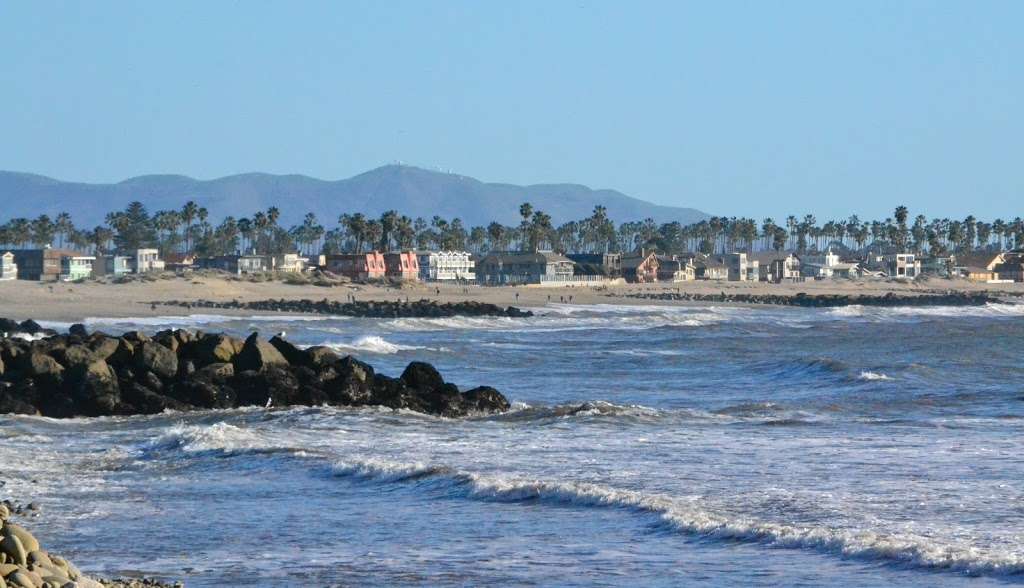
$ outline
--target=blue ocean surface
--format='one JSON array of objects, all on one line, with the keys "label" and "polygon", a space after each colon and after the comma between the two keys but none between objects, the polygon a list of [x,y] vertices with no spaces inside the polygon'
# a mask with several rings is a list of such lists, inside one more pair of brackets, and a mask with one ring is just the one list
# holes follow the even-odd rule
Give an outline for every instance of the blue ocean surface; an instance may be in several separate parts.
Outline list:
[{"label": "blue ocean surface", "polygon": [[701,306],[548,306],[533,318],[366,319],[280,316],[235,317],[211,315],[130,319],[89,318],[88,328],[110,332],[172,328],[271,334],[282,331],[297,345],[326,344],[367,361],[383,374],[398,375],[410,360],[427,360],[459,386],[492,385],[514,401],[509,414],[453,420],[381,409],[273,408],[63,421],[32,417],[0,417],[0,459],[4,496],[42,504],[42,515],[26,522],[49,548],[99,576],[145,575],[184,580],[188,587],[306,585],[507,586],[776,586],[999,585],[1024,583],[1024,305],[993,304],[975,308],[744,308]]}]

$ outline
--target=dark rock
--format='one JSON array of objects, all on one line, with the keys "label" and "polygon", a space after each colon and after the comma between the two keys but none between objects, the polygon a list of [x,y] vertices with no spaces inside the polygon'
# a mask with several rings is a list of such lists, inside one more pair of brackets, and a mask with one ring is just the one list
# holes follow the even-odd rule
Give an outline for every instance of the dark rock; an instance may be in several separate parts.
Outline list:
[{"label": "dark rock", "polygon": [[69,329],[69,334],[84,337],[88,337],[88,332],[86,328],[82,323],[76,323],[71,325]]},{"label": "dark rock", "polygon": [[273,406],[285,406],[295,404],[299,396],[299,383],[292,372],[278,365],[271,365],[261,370],[249,370],[240,372],[232,379],[231,386],[237,391],[237,400],[239,405],[267,405],[268,399]]},{"label": "dark rock", "polygon": [[238,371],[262,370],[272,366],[287,366],[288,362],[280,352],[273,346],[259,338],[258,333],[254,332],[246,339],[241,351],[235,358],[235,366]]},{"label": "dark rock", "polygon": [[180,401],[201,408],[231,408],[236,406],[236,395],[232,388],[198,380],[190,380],[176,383],[171,388],[171,396]]},{"label": "dark rock", "polygon": [[162,378],[169,379],[174,378],[178,371],[178,359],[176,354],[164,345],[154,341],[148,341],[140,344],[136,349],[134,361],[135,367],[140,370],[149,370]]},{"label": "dark rock", "polygon": [[97,360],[89,364],[77,366],[69,370],[67,380],[72,397],[81,413],[87,416],[99,416],[116,414],[121,401],[119,381],[113,369],[102,360]]},{"label": "dark rock", "polygon": [[291,343],[278,336],[274,336],[268,341],[281,355],[291,366],[306,366],[310,365],[310,359],[307,354]]},{"label": "dark rock", "polygon": [[335,370],[338,376],[324,384],[324,389],[332,403],[343,405],[360,405],[369,404],[373,398],[375,374],[371,366],[350,356],[346,356],[338,362]]},{"label": "dark rock", "polygon": [[350,356],[339,359],[330,348],[318,347],[302,350],[280,337],[262,342],[255,333],[243,342],[226,336],[193,334],[183,331],[163,331],[150,338],[138,332],[115,338],[99,333],[58,335],[34,341],[0,337],[0,411],[61,417],[159,413],[163,411],[259,405],[378,405],[448,416],[507,409],[508,403],[495,389],[478,388],[461,395],[456,385],[446,384],[433,365],[413,361],[398,379],[375,373],[372,367]]},{"label": "dark rock", "polygon": [[434,366],[424,362],[411,362],[403,372],[401,378],[408,387],[419,390],[430,391],[437,389],[444,385],[444,380]]},{"label": "dark rock", "polygon": [[331,348],[323,346],[316,346],[305,349],[308,360],[308,364],[316,369],[324,369],[337,364],[339,360],[338,356]]},{"label": "dark rock", "polygon": [[481,386],[469,390],[463,393],[463,405],[466,411],[473,412],[489,413],[506,411],[510,408],[510,404],[504,396],[494,388],[487,386]]},{"label": "dark rock", "polygon": [[243,346],[243,342],[227,335],[207,335],[192,344],[194,348],[193,356],[199,367],[213,363],[232,363]]},{"label": "dark rock", "polygon": [[139,384],[133,384],[123,392],[123,396],[140,414],[157,414],[169,410],[184,411],[192,409],[192,406],[176,399],[153,391]]},{"label": "dark rock", "polygon": [[24,321],[18,325],[18,331],[20,332],[34,335],[43,332],[43,328],[35,321],[30,319]]},{"label": "dark rock", "polygon": [[230,363],[212,363],[196,371],[194,376],[197,380],[201,380],[213,383],[224,383],[231,379],[235,374],[234,365]]}]

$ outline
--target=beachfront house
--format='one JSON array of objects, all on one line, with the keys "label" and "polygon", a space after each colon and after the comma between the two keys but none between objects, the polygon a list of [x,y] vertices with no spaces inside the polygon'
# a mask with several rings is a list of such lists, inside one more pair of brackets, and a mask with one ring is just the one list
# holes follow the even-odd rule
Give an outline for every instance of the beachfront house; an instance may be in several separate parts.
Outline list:
[{"label": "beachfront house", "polygon": [[270,256],[251,254],[230,254],[198,259],[197,264],[200,268],[217,270],[237,275],[260,273],[271,271]]},{"label": "beachfront house", "polygon": [[0,254],[0,280],[13,280],[18,278],[18,267],[15,261],[14,254],[9,251]]},{"label": "beachfront house", "polygon": [[995,268],[998,274],[998,278],[1003,281],[1024,282],[1024,249],[1005,252],[1002,257],[1002,262]]},{"label": "beachfront house", "polygon": [[479,283],[486,285],[546,284],[570,283],[574,280],[574,263],[569,259],[559,254],[549,251],[537,252],[491,252],[477,263],[476,272]]},{"label": "beachfront house", "polygon": [[180,272],[192,270],[197,266],[198,259],[193,253],[168,253],[164,255],[165,269],[169,271]]},{"label": "beachfront house", "polygon": [[699,280],[727,280],[729,276],[729,268],[721,259],[708,256],[700,256],[694,261],[695,269],[695,277]]},{"label": "beachfront house", "polygon": [[760,281],[775,283],[803,281],[800,271],[801,260],[793,252],[779,251],[763,251],[749,254],[748,259],[758,262],[758,276]]},{"label": "beachfront house", "polygon": [[954,255],[953,270],[953,275],[977,282],[994,282],[1000,280],[998,268],[1004,264],[1005,258],[1003,253],[986,253],[960,254]]},{"label": "beachfront house", "polygon": [[951,276],[955,262],[955,257],[947,255],[931,255],[921,260],[921,275],[947,278]]},{"label": "beachfront house", "polygon": [[673,255],[671,256],[658,256],[658,263],[657,276],[659,281],[676,283],[681,282],[692,281],[696,279],[696,268],[691,257],[686,257]]},{"label": "beachfront house", "polygon": [[618,253],[575,253],[564,255],[576,264],[575,269],[576,275],[599,276],[606,278],[616,278],[622,276],[622,255]]},{"label": "beachfront house", "polygon": [[463,251],[421,251],[416,254],[420,280],[431,282],[448,282],[471,281],[476,281],[475,264],[470,253]]},{"label": "beachfront house", "polygon": [[918,256],[912,253],[895,253],[882,256],[883,269],[888,277],[915,279],[921,275],[922,262]]},{"label": "beachfront house", "polygon": [[94,276],[108,276],[119,277],[132,272],[130,260],[129,256],[109,255],[97,256],[93,272]]},{"label": "beachfront house", "polygon": [[141,248],[130,252],[130,265],[132,272],[138,274],[152,272],[162,272],[165,268],[165,263],[160,258],[158,249],[152,248]]},{"label": "beachfront house", "polygon": [[760,270],[759,261],[750,257],[744,252],[735,252],[726,256],[721,261],[727,265],[728,269],[728,281],[758,281]]},{"label": "beachfront house", "polygon": [[325,265],[327,270],[335,274],[347,277],[354,280],[381,279],[386,276],[386,267],[384,255],[376,251],[367,253],[349,254],[332,254],[326,256]]},{"label": "beachfront house", "polygon": [[658,270],[659,264],[657,256],[654,252],[648,253],[642,249],[640,252],[623,255],[621,262],[622,277],[628,282],[633,283],[652,283],[658,281]]},{"label": "beachfront house", "polygon": [[817,254],[812,253],[800,255],[800,270],[803,277],[817,280],[839,278],[852,278],[860,276],[860,265],[856,262],[844,262],[830,248],[823,253]]},{"label": "beachfront house", "polygon": [[46,247],[35,249],[18,249],[9,251],[14,255],[14,261],[18,269],[17,275],[18,279],[40,281],[56,281],[60,279],[62,258],[66,256],[77,256],[82,254],[76,251]]},{"label": "beachfront house", "polygon": [[305,271],[308,261],[297,253],[284,253],[269,256],[268,262],[272,271],[288,273],[301,273]]},{"label": "beachfront house", "polygon": [[390,277],[408,281],[418,281],[420,272],[418,257],[416,253],[411,251],[405,252],[391,252],[384,254],[385,268],[385,274]]},{"label": "beachfront house", "polygon": [[61,257],[61,263],[59,277],[59,281],[74,281],[87,278],[92,277],[94,266],[96,260],[96,256],[74,255],[65,255]]}]

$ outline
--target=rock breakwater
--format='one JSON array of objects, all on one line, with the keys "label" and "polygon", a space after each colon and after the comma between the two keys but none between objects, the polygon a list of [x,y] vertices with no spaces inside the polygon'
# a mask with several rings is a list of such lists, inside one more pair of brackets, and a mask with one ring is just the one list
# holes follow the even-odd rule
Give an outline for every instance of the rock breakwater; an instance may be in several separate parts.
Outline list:
[{"label": "rock breakwater", "polygon": [[917,307],[930,306],[982,306],[989,303],[997,303],[1001,300],[985,292],[975,293],[955,292],[928,294],[903,295],[890,292],[884,295],[838,294],[808,294],[803,292],[792,295],[728,293],[710,294],[675,292],[662,292],[660,293],[637,293],[623,295],[628,298],[670,301],[685,301],[811,307],[839,307],[856,305],[879,307],[913,306]]},{"label": "rock breakwater", "polygon": [[325,299],[318,301],[303,299],[298,300],[274,299],[255,301],[211,301],[202,299],[194,301],[172,301],[153,302],[154,305],[174,306],[188,308],[203,308],[322,314],[370,318],[440,318],[458,316],[491,316],[516,318],[533,316],[532,312],[513,307],[502,307],[494,304],[471,301],[452,303],[445,303],[424,299],[413,301],[356,301],[348,302],[332,301]]},{"label": "rock breakwater", "polygon": [[0,339],[0,413],[37,414],[55,418],[121,415],[152,414],[168,410],[219,409],[246,406],[330,405],[347,406],[376,405],[449,417],[508,410],[508,400],[497,390],[484,386],[464,391],[445,380],[431,364],[413,361],[398,378],[375,373],[373,367],[350,356],[341,357],[328,347],[319,346],[302,349],[278,336],[263,341],[256,332],[244,340],[227,335],[167,329],[151,336],[135,331],[117,337],[98,332],[88,333],[83,325],[73,325],[67,334],[50,334],[40,331],[42,338],[23,338],[18,331]]}]

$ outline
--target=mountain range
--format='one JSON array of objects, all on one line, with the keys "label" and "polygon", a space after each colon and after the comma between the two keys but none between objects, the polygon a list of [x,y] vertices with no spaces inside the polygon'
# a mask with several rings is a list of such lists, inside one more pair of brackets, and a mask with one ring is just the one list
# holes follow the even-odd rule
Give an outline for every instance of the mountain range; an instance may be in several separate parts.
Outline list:
[{"label": "mountain range", "polygon": [[519,205],[526,201],[549,214],[555,224],[590,216],[595,205],[605,205],[610,218],[617,222],[652,218],[658,222],[678,221],[686,225],[709,217],[697,209],[656,205],[609,189],[592,189],[578,184],[541,184],[525,186],[482,182],[470,177],[402,165],[386,165],[347,179],[327,181],[301,175],[241,174],[210,180],[199,180],[180,175],[145,175],[110,184],[66,182],[34,174],[0,171],[0,222],[17,217],[34,218],[44,213],[54,217],[61,211],[69,211],[78,227],[89,227],[102,223],[107,212],[122,209],[130,202],[138,199],[151,211],[180,208],[189,199],[208,209],[213,223],[228,215],[240,218],[275,205],[281,210],[280,223],[285,226],[298,223],[307,212],[314,212],[322,225],[332,225],[342,212],[362,212],[373,217],[391,208],[411,217],[460,217],[467,226],[486,224],[496,220],[505,224],[519,224]]}]

